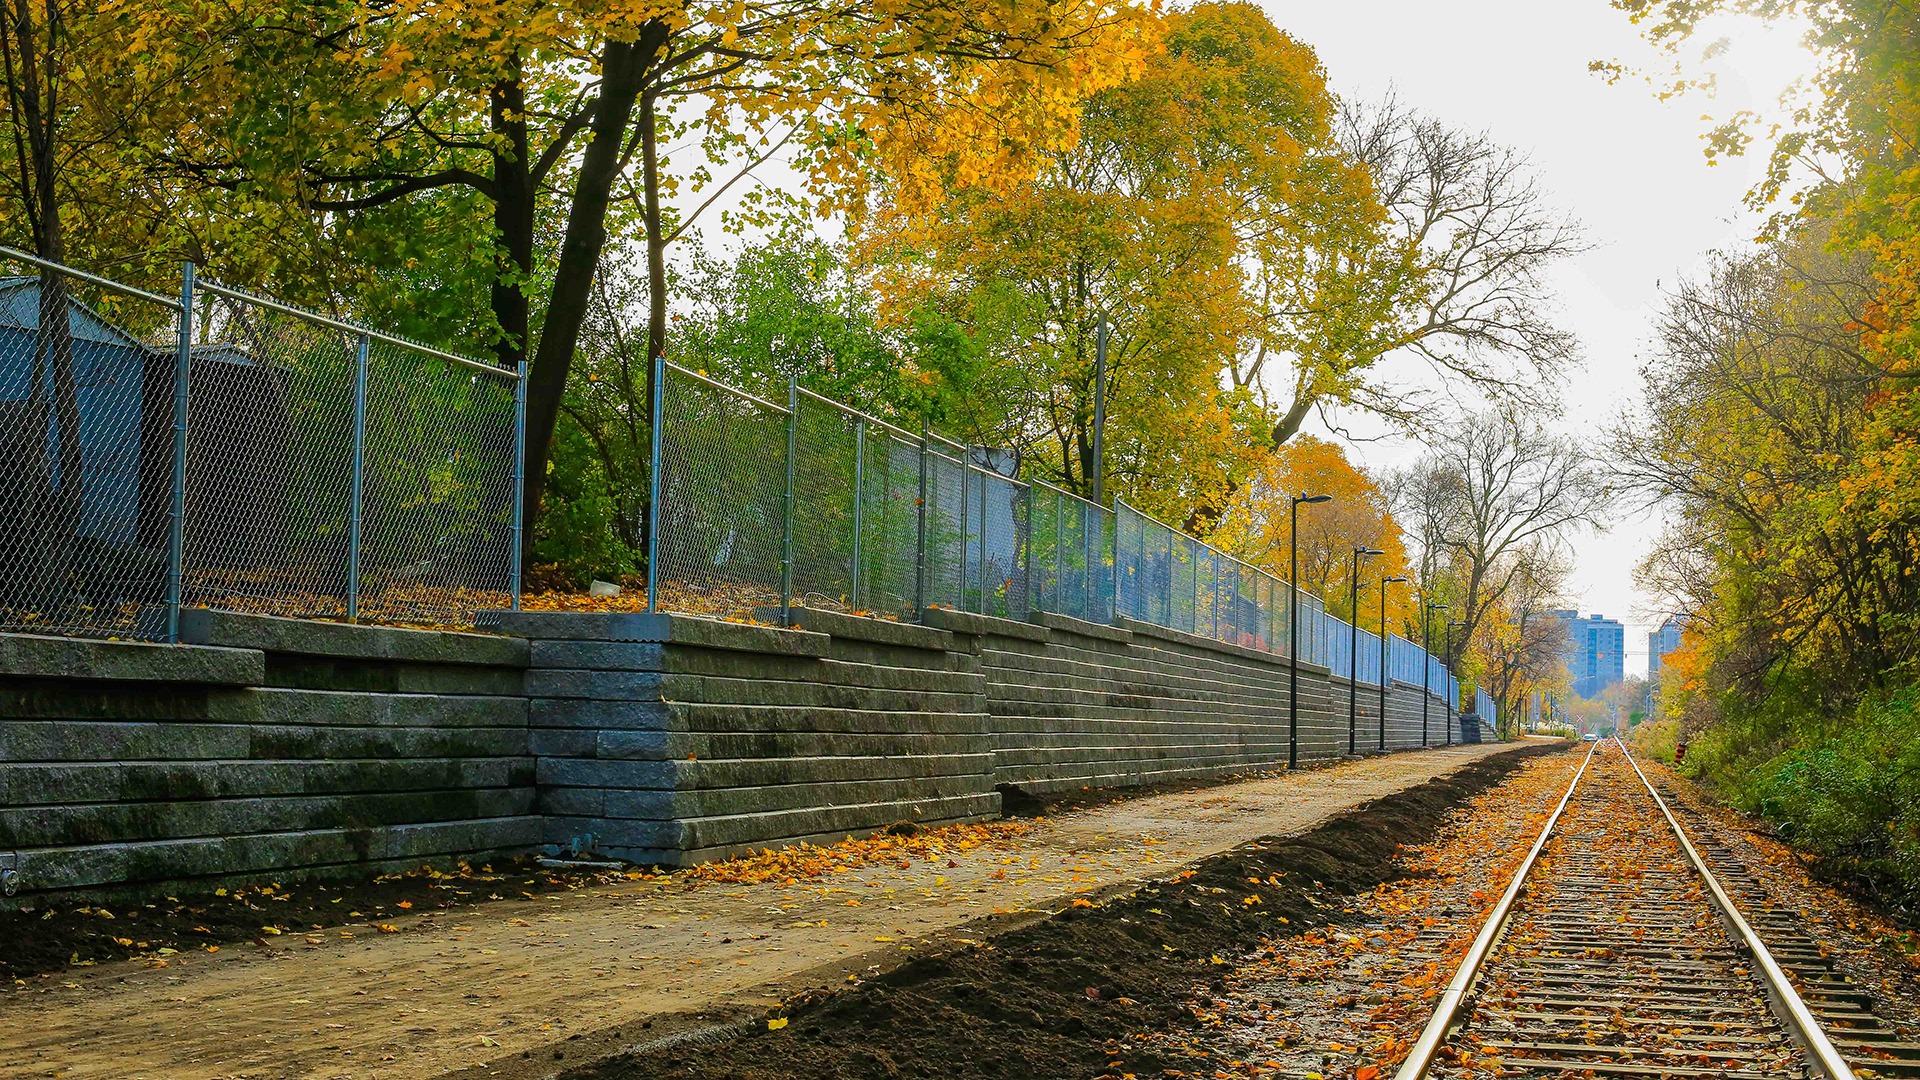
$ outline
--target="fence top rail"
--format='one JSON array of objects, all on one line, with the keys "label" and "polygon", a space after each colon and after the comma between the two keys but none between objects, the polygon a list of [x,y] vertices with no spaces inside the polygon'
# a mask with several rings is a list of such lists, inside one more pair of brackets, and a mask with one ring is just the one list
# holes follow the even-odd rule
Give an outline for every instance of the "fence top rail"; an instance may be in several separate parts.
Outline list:
[{"label": "fence top rail", "polygon": [[1104,514],[1111,513],[1110,509],[1044,480],[1034,479],[1023,481],[1031,488],[1049,491],[1057,495],[1074,501]]},{"label": "fence top rail", "polygon": [[[812,399],[853,417],[877,426],[906,441],[917,443],[928,441],[951,442],[929,432],[916,434],[864,411],[832,399],[794,383],[793,388],[797,395]],[[964,449],[960,444],[952,443],[955,447]]]},{"label": "fence top rail", "polygon": [[[1033,482],[1010,478],[999,472],[985,468],[977,464],[926,446],[923,451],[928,455],[957,467],[1006,484],[1018,489],[1026,490],[1032,487]],[[964,449],[957,444],[952,444],[948,440],[948,444]]]},{"label": "fence top rail", "polygon": [[0,256],[22,262],[125,294],[160,304],[178,311],[182,305],[179,297],[167,297],[89,273],[9,247],[0,245]]},{"label": "fence top rail", "polygon": [[[889,422],[796,384],[792,386],[796,393],[824,404],[845,414],[878,426],[896,438],[914,445],[927,445],[927,453],[958,466],[1022,489],[1029,489],[1039,481],[1024,481],[981,466],[971,461],[932,449],[932,444],[939,444],[966,453],[970,448],[964,444],[932,432],[927,432],[917,435]],[[691,372],[686,373],[725,389],[733,389]]]},{"label": "fence top rail", "polygon": [[452,353],[409,339],[343,320],[337,319],[239,289],[200,278],[195,284],[196,288],[273,310],[338,330],[399,346],[446,361],[459,364],[510,381],[518,381],[522,376],[519,371]]},{"label": "fence top rail", "polygon": [[755,403],[784,415],[790,413],[787,407],[742,390],[700,373],[683,367],[668,361],[662,361],[665,369],[692,379],[711,387]]},{"label": "fence top rail", "polygon": [[[1287,583],[1275,575],[1233,556],[1202,540],[1192,537],[1127,503],[1117,495],[1114,500],[1116,511],[1123,507],[1131,513],[1168,531],[1177,538],[1210,552],[1217,558],[1226,560],[1240,569],[1265,578],[1277,585]],[[1297,590],[1303,597],[1311,595],[1302,590]]]}]

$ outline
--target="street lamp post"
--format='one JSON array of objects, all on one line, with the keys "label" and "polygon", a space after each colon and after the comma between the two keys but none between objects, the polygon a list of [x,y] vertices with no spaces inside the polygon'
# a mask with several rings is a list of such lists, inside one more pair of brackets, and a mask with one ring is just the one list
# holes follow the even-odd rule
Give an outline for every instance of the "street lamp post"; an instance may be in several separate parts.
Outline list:
[{"label": "street lamp post", "polygon": [[1431,665],[1430,638],[1430,615],[1437,610],[1448,610],[1448,605],[1425,601],[1423,596],[1422,623],[1421,631],[1423,652],[1426,656],[1422,674],[1422,748],[1428,747],[1430,741],[1428,719],[1431,693],[1430,682]]},{"label": "street lamp post", "polygon": [[1350,698],[1349,721],[1349,755],[1357,754],[1357,639],[1359,614],[1358,603],[1359,567],[1361,558],[1384,554],[1380,549],[1357,545],[1353,550],[1352,567],[1350,578],[1350,631],[1349,680]]},{"label": "street lamp post", "polygon": [[1386,714],[1387,710],[1390,642],[1386,621],[1386,599],[1387,585],[1394,583],[1407,583],[1409,579],[1404,576],[1384,577],[1380,583],[1380,628],[1379,632],[1380,650],[1380,707],[1378,720],[1379,728],[1379,750],[1384,751],[1386,747]]},{"label": "street lamp post", "polygon": [[1296,769],[1298,765],[1298,671],[1299,652],[1297,548],[1298,507],[1303,503],[1314,504],[1332,501],[1332,496],[1324,494],[1310,495],[1302,493],[1290,496],[1290,525],[1289,619],[1288,623],[1290,652],[1289,675],[1289,770]]},{"label": "street lamp post", "polygon": [[1446,693],[1448,704],[1448,714],[1445,720],[1446,745],[1450,747],[1452,729],[1459,703],[1454,694],[1454,685],[1458,682],[1453,669],[1455,665],[1453,637],[1453,631],[1456,626],[1464,627],[1464,623],[1449,620],[1446,625]]}]

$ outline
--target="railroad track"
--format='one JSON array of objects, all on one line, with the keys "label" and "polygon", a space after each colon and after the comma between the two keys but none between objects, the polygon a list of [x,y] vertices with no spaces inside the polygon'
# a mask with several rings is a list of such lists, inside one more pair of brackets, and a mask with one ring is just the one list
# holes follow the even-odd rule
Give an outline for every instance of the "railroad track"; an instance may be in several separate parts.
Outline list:
[{"label": "railroad track", "polygon": [[1611,741],[1593,746],[1445,991],[1435,1013],[1398,1073],[1398,1080],[1474,1076],[1574,1076],[1631,1078],[1920,1077],[1920,1045],[1904,1044],[1873,1014],[1873,996],[1840,975],[1791,912],[1774,904],[1760,881],[1698,821],[1696,843],[1621,743]]}]

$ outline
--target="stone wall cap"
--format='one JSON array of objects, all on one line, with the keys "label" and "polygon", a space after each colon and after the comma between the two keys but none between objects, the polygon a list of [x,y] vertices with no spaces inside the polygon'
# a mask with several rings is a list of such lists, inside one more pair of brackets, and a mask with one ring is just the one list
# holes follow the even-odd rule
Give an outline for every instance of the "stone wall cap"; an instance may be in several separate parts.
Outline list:
[{"label": "stone wall cap", "polygon": [[262,684],[265,678],[264,654],[258,650],[189,644],[178,645],[138,642],[122,642],[20,634],[0,634],[0,675],[14,676],[246,686]]},{"label": "stone wall cap", "polygon": [[922,612],[922,622],[930,626],[960,634],[975,635],[995,635],[1044,642],[1050,640],[1051,632],[1046,627],[1010,619],[967,612],[945,607],[931,607]]},{"label": "stone wall cap", "polygon": [[253,649],[275,653],[389,660],[408,662],[523,667],[529,663],[529,647],[525,640],[493,634],[337,622],[196,608],[181,610],[180,627],[182,640],[194,644]]},{"label": "stone wall cap", "polygon": [[[952,633],[936,627],[821,609],[798,606],[791,609],[791,617],[796,627],[845,639],[939,651],[947,651],[956,648]],[[765,614],[778,618],[778,609],[770,609]]]},{"label": "stone wall cap", "polygon": [[1133,632],[1123,627],[1045,611],[1034,611],[1029,618],[1032,623],[1057,631],[1126,644],[1132,643]]},{"label": "stone wall cap", "polygon": [[671,612],[534,612],[488,611],[479,613],[476,620],[481,626],[505,634],[540,640],[615,641],[693,646],[738,651],[817,657],[827,655],[830,638],[826,633],[751,624]]}]

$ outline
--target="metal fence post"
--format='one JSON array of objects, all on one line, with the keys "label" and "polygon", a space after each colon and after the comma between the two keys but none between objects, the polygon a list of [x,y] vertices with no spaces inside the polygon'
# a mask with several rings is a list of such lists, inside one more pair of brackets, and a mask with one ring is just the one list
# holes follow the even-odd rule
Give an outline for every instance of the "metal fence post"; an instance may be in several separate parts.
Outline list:
[{"label": "metal fence post", "polygon": [[191,350],[194,329],[193,325],[195,265],[187,261],[182,267],[182,284],[179,313],[174,398],[173,454],[168,539],[166,639],[168,643],[178,643],[183,587],[185,492],[187,467]]},{"label": "metal fence post", "polygon": [[850,594],[850,607],[856,614],[860,609],[860,584],[862,560],[862,541],[864,498],[864,450],[866,425],[864,418],[856,417],[854,426],[855,450],[852,530],[852,556]]},{"label": "metal fence post", "polygon": [[647,577],[647,612],[659,611],[658,575],[661,546],[660,527],[661,474],[663,455],[663,427],[666,367],[663,353],[653,357],[653,398],[651,402],[650,462],[647,549],[648,560]]},{"label": "metal fence post", "polygon": [[[1107,617],[1105,621],[1111,624],[1116,622],[1120,615],[1119,601],[1120,593],[1121,560],[1120,541],[1120,509],[1123,504],[1117,495],[1114,501],[1113,521],[1114,525],[1112,548],[1111,598],[1107,608]],[[1103,521],[1102,538],[1104,548],[1104,523]]]},{"label": "metal fence post", "polygon": [[971,471],[963,462],[960,473],[962,483],[960,524],[961,528],[955,607],[959,610],[966,610],[967,568],[972,522],[970,495]]},{"label": "metal fence post", "polygon": [[788,389],[787,445],[785,459],[785,480],[783,502],[783,529],[781,575],[781,605],[783,625],[792,626],[792,605],[795,552],[795,482],[797,451],[798,395],[797,381],[790,379]]},{"label": "metal fence post", "polygon": [[357,621],[359,613],[360,559],[363,512],[365,438],[367,405],[367,385],[369,358],[369,337],[362,333],[357,340],[353,411],[353,452],[349,517],[346,617],[350,621]]},{"label": "metal fence post", "polygon": [[979,534],[978,553],[976,563],[980,582],[979,603],[978,613],[985,615],[988,611],[989,588],[987,574],[987,549],[988,545],[987,528],[987,503],[989,488],[985,472],[981,472],[979,507]]},{"label": "metal fence post", "polygon": [[923,429],[918,458],[918,497],[916,509],[916,548],[914,606],[916,613],[924,613],[926,606],[927,542],[927,518],[929,442],[926,433]]},{"label": "metal fence post", "polygon": [[[1055,518],[1054,569],[1053,582],[1050,593],[1054,610],[1067,614],[1063,609],[1066,605],[1063,599],[1066,587],[1064,576],[1063,550],[1064,546],[1064,519],[1067,507],[1056,493],[1055,499],[1056,511]],[[1084,510],[1074,503],[1073,509],[1080,515],[1084,527]]]},{"label": "metal fence post", "polygon": [[1029,618],[1035,609],[1033,590],[1033,511],[1035,500],[1035,492],[1031,484],[1026,489],[1022,501],[1025,508],[1025,530],[1016,529],[1016,543],[1023,583],[1022,591],[1026,612],[1024,617]]},{"label": "metal fence post", "polygon": [[510,610],[520,610],[523,575],[524,570],[522,548],[524,538],[527,380],[527,362],[523,358],[516,365],[517,379],[515,390],[513,495],[511,531],[512,545],[510,556]]}]

